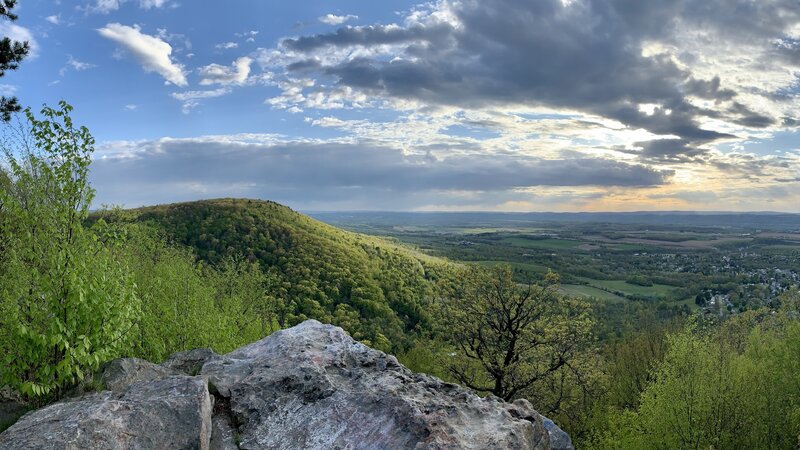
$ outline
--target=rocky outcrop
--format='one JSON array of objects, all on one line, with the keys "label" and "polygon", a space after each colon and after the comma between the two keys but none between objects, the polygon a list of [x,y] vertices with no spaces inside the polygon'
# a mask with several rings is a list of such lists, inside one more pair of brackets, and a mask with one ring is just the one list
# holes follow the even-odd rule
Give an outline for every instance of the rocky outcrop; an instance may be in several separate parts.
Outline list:
[{"label": "rocky outcrop", "polygon": [[137,360],[119,360],[105,367],[104,381],[117,389],[58,403],[28,414],[0,436],[0,448],[38,448],[45,449],[99,448],[324,449],[572,449],[570,438],[553,423],[536,412],[526,400],[507,403],[492,396],[483,398],[466,389],[426,375],[412,373],[392,357],[355,341],[341,329],[311,320],[220,357],[208,349],[173,354],[161,367]]},{"label": "rocky outcrop", "polygon": [[508,404],[494,397],[482,398],[468,390],[426,375],[412,373],[392,357],[355,341],[340,328],[313,321],[307,321],[295,327],[275,333],[268,338],[242,348],[204,365],[202,372],[217,395],[229,399],[232,420],[237,428],[241,448],[295,449],[300,448],[377,448],[544,449],[551,448],[542,418],[524,401]]},{"label": "rocky outcrop", "polygon": [[0,435],[0,449],[120,449],[207,449],[211,433],[211,402],[205,381],[201,377],[170,376],[162,379],[135,382],[122,392],[104,391],[57,403],[27,414],[16,423]]}]

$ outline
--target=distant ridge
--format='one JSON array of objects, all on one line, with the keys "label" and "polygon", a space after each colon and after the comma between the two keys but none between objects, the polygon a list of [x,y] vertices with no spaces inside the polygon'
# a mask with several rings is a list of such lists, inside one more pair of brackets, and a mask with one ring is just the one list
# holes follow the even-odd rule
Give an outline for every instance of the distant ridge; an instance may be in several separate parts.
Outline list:
[{"label": "distant ridge", "polygon": [[766,212],[718,212],[672,211],[608,212],[372,212],[358,211],[356,212],[308,212],[312,217],[334,225],[355,224],[437,226],[474,226],[489,223],[496,225],[513,225],[518,226],[526,223],[553,222],[614,223],[636,225],[680,225],[702,227],[718,227],[751,230],[757,229],[783,231],[800,231],[800,213]]}]

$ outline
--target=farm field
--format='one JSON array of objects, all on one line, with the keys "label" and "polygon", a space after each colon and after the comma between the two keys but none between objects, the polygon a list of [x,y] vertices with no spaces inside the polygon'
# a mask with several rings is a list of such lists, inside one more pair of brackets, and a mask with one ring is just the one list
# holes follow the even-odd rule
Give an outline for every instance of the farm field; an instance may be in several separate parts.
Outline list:
[{"label": "farm field", "polygon": [[667,297],[671,296],[675,290],[675,286],[655,284],[651,286],[642,286],[630,283],[623,280],[600,280],[581,278],[589,285],[603,290],[612,291],[618,291],[630,295],[656,296]]},{"label": "farm field", "polygon": [[[433,213],[351,214],[326,213],[316,217],[332,224],[353,230],[393,238],[426,254],[484,266],[510,264],[520,282],[535,279],[550,270],[557,272],[562,280],[561,292],[567,295],[615,302],[628,301],[651,303],[666,308],[695,309],[712,295],[723,295],[730,314],[769,303],[788,287],[800,281],[800,220],[775,221],[773,215],[719,215],[714,225],[715,216],[663,215],[601,215],[603,222],[584,220],[591,215],[562,220],[556,215],[480,213],[458,214]],[[524,220],[525,217],[547,217],[547,220]],[[632,223],[639,216],[643,223]]]},{"label": "farm field", "polygon": [[618,302],[624,302],[625,298],[591,286],[584,285],[562,284],[560,291],[565,295],[586,298],[592,298],[600,300]]}]

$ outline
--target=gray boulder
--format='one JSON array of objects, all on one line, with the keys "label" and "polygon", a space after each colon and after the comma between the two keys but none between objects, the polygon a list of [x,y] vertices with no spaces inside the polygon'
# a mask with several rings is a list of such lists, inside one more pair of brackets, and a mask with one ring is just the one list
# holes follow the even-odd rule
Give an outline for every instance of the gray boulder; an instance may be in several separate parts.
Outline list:
[{"label": "gray boulder", "polygon": [[230,402],[231,422],[237,426],[239,447],[245,449],[504,449],[550,449],[550,436],[544,426],[543,418],[524,401],[509,404],[491,396],[483,398],[466,389],[426,375],[412,373],[394,358],[355,341],[340,328],[310,320],[292,328],[277,332],[262,340],[206,363],[201,373],[208,378],[210,386],[217,394]]},{"label": "gray boulder", "polygon": [[219,358],[219,355],[212,350],[207,348],[199,348],[175,353],[160,365],[168,369],[192,376],[199,374],[204,364],[212,359]]},{"label": "gray boulder", "polygon": [[571,439],[567,433],[562,430],[551,420],[549,418],[543,417],[544,421],[544,426],[550,437],[550,445],[552,450],[574,450],[574,448]]},{"label": "gray boulder", "polygon": [[116,392],[120,392],[126,390],[131,384],[141,381],[157,380],[172,375],[177,375],[177,372],[138,358],[121,358],[108,362],[101,367],[99,377],[106,389]]},{"label": "gray boulder", "polygon": [[201,377],[172,376],[167,378],[133,383],[123,392],[104,391],[53,404],[25,415],[0,436],[0,449],[65,450],[90,449],[129,450],[162,449],[208,449],[211,429],[210,419],[212,404],[206,384]]}]

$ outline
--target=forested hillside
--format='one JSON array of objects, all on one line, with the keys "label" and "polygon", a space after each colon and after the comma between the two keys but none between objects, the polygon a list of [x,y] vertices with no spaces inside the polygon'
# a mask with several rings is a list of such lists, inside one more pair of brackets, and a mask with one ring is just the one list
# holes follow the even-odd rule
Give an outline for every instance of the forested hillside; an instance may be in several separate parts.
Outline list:
[{"label": "forested hillside", "polygon": [[393,244],[385,240],[343,231],[293,211],[289,208],[270,201],[234,199],[220,199],[133,209],[131,217],[134,221],[154,226],[177,244],[191,247],[199,259],[215,267],[232,258],[242,258],[251,263],[257,263],[275,278],[270,294],[282,301],[277,319],[282,327],[296,324],[308,318],[313,318],[342,326],[356,337],[384,350],[398,350],[408,343],[408,333],[427,328],[430,315],[428,306],[433,292],[433,285],[448,269],[448,263]]}]

